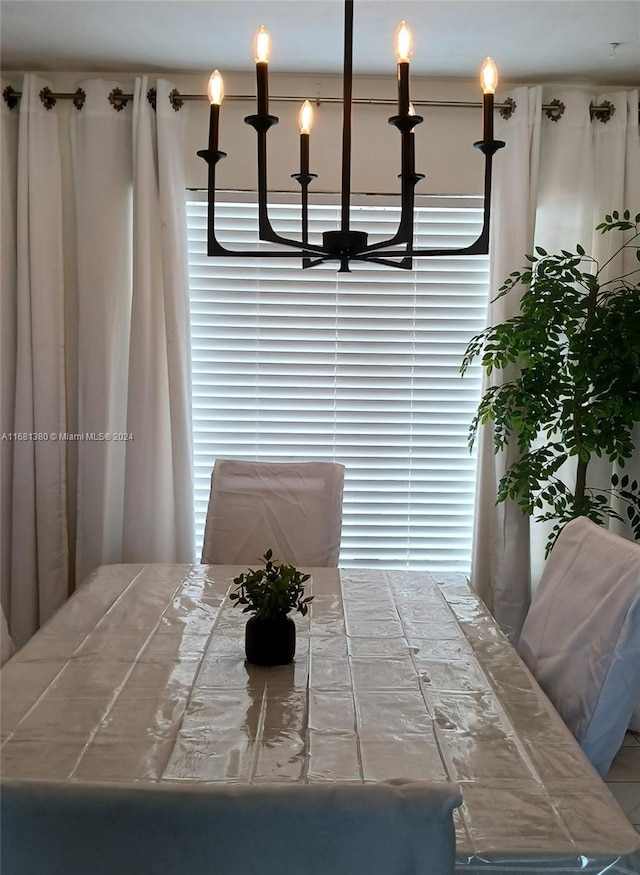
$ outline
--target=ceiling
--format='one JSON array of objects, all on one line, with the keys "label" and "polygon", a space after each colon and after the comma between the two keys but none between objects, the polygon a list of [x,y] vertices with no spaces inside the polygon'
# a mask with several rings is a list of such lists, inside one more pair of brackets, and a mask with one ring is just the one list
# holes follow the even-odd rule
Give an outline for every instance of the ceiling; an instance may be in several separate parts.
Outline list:
[{"label": "ceiling", "polygon": [[[208,71],[215,67],[227,72],[252,69],[252,35],[262,22],[272,34],[271,72],[330,74],[340,72],[342,64],[343,0],[0,0],[0,65],[4,71],[163,72],[185,73]],[[355,0],[354,72],[365,74],[386,74],[395,67],[391,41],[398,21],[404,17],[414,31],[415,49],[411,67],[414,75],[447,78],[475,77],[486,54],[495,58],[503,82],[581,82],[632,85],[640,82],[640,0],[391,0]]]}]

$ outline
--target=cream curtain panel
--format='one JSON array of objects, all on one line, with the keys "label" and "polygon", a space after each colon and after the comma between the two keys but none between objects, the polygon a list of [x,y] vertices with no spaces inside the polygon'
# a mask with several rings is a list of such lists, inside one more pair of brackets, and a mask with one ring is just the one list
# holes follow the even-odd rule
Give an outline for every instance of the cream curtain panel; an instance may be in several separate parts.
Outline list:
[{"label": "cream curtain panel", "polygon": [[[616,209],[640,213],[640,128],[638,122],[638,89],[598,95],[581,91],[545,93],[540,87],[517,89],[510,93],[518,107],[510,120],[496,120],[496,136],[507,141],[508,148],[497,157],[490,267],[491,298],[509,272],[525,264],[524,254],[539,245],[551,252],[574,249],[579,242],[602,263],[612,254],[612,239],[593,230],[606,214]],[[516,642],[530,602],[531,590],[540,576],[548,528],[524,518],[516,504],[508,501],[495,506],[496,485],[511,460],[509,454],[494,456],[491,429],[487,426],[480,437],[472,582],[508,636]],[[519,302],[510,295],[489,304],[487,324],[496,324],[516,314]],[[588,475],[592,485],[607,483],[611,473],[602,459],[590,464]],[[601,104],[607,100],[616,108],[608,122],[590,118],[590,102]],[[556,99],[565,105],[564,115],[555,122],[541,109],[544,97],[545,105]],[[640,475],[640,455],[638,451],[626,470],[634,476]],[[630,268],[629,262],[618,259],[610,266],[617,275]],[[510,377],[501,372],[492,374],[492,381]],[[625,534],[624,526],[611,525],[619,534]],[[571,482],[572,470],[564,472]]]},{"label": "cream curtain panel", "polygon": [[[68,588],[67,474],[64,442],[34,439],[33,435],[67,432],[64,339],[64,288],[62,246],[62,189],[58,118],[46,112],[38,96],[45,83],[33,75],[26,75],[17,123],[3,110],[3,145],[10,140],[11,148],[2,154],[3,206],[2,371],[2,587],[3,605],[13,640],[20,645],[66,600]],[[5,247],[4,229],[9,231],[10,240]],[[14,160],[13,166],[5,167],[5,160]]]},{"label": "cream curtain panel", "polygon": [[[29,74],[24,79],[19,112],[2,106],[2,216],[3,220],[2,363],[2,432],[33,435],[25,440],[2,440],[2,603],[13,639],[20,647],[97,564],[119,562],[192,561],[193,549],[188,294],[184,208],[184,164],[185,110],[174,112],[167,97],[173,85],[160,79],[156,84],[157,113],[149,106],[147,77],[136,79],[133,99],[117,112],[107,98],[116,84],[93,79],[80,84],[87,95],[82,109],[70,108],[68,168],[61,157],[60,143],[68,136],[59,105],[47,111],[38,97],[44,82]],[[123,439],[88,440],[85,435],[115,434]],[[51,433],[81,436],[69,441],[50,439]]]}]

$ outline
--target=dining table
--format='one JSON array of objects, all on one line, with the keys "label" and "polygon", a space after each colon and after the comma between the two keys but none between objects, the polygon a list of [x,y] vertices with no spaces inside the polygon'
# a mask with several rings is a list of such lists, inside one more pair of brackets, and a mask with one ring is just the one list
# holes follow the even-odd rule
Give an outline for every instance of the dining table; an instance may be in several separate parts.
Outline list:
[{"label": "dining table", "polygon": [[248,616],[229,598],[242,567],[180,564],[101,565],[1,671],[2,721],[0,759],[3,780],[156,785],[170,792],[190,784],[378,784],[391,781],[455,783],[464,801],[454,813],[457,873],[640,873],[640,837],[463,574],[367,568],[310,568],[307,588],[313,599],[306,617],[296,613],[296,654],[290,665],[266,667],[246,663],[243,634]]}]

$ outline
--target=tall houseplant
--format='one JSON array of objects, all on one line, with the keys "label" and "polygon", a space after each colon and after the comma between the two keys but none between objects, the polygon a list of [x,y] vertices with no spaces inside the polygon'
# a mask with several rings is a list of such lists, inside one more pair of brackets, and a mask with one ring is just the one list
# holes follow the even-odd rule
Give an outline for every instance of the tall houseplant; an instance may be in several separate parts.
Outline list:
[{"label": "tall houseplant", "polygon": [[[493,422],[495,453],[501,452],[512,439],[517,442],[520,457],[508,467],[498,486],[497,502],[514,499],[525,514],[554,523],[547,544],[547,555],[563,527],[572,518],[583,515],[602,525],[608,518],[623,519],[611,500],[614,496],[629,522],[635,538],[640,541],[640,489],[637,481],[614,473],[608,482],[589,487],[586,473],[593,456],[604,457],[622,467],[634,455],[633,428],[640,419],[640,266],[612,279],[605,278],[610,264],[622,251],[635,251],[635,258],[640,262],[640,216],[626,212],[608,214],[596,230],[622,236],[614,255],[601,265],[578,244],[576,251],[550,255],[538,246],[535,255],[526,255],[529,265],[511,273],[499,290],[497,298],[523,289],[519,315],[486,329],[470,341],[461,366],[462,374],[479,354],[485,373],[512,368],[517,372],[513,378],[485,390],[469,430],[470,447],[474,443],[481,423]],[[560,470],[570,457],[576,458],[574,482],[566,483]]]}]

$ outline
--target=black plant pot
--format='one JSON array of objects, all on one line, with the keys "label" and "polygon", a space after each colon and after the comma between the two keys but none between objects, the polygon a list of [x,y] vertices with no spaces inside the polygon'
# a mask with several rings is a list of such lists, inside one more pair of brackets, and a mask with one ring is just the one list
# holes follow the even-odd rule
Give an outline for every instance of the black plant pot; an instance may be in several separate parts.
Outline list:
[{"label": "black plant pot", "polygon": [[258,665],[282,665],[290,663],[294,659],[296,639],[296,628],[293,619],[286,615],[275,618],[252,617],[246,622],[245,637],[245,651],[247,662]]}]

